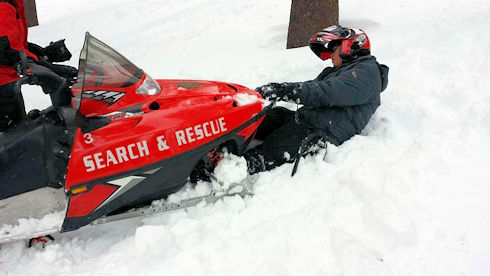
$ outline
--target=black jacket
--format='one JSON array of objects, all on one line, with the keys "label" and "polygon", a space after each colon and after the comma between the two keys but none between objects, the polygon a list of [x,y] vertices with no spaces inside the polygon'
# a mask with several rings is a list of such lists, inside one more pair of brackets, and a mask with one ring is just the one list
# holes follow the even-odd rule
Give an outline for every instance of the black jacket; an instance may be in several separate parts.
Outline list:
[{"label": "black jacket", "polygon": [[388,67],[377,62],[374,56],[364,56],[343,65],[338,68],[327,67],[315,80],[302,83],[300,91],[300,102],[305,106],[298,110],[298,115],[301,122],[304,122],[316,129],[325,131],[331,144],[339,145],[362,131],[377,108],[380,104],[380,94],[387,87],[388,81]]}]

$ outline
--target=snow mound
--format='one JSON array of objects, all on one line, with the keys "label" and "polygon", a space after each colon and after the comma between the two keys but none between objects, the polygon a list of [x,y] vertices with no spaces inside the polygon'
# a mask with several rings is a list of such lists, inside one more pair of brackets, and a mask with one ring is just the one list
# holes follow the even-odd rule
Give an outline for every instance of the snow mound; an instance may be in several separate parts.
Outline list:
[{"label": "snow mound", "polygon": [[240,157],[229,153],[225,153],[223,159],[219,162],[214,171],[214,174],[218,180],[222,184],[224,188],[228,188],[231,184],[235,183],[239,183],[245,179],[248,175],[247,170],[247,163],[244,157]]}]

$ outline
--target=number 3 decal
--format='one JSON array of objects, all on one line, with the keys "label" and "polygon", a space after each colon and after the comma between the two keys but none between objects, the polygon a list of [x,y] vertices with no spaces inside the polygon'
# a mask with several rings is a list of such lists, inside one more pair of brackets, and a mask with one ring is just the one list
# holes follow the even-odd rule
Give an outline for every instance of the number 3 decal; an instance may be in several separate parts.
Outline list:
[{"label": "number 3 decal", "polygon": [[87,144],[89,144],[93,143],[93,138],[91,134],[89,133],[87,133],[83,135],[83,136],[85,140],[83,141]]}]

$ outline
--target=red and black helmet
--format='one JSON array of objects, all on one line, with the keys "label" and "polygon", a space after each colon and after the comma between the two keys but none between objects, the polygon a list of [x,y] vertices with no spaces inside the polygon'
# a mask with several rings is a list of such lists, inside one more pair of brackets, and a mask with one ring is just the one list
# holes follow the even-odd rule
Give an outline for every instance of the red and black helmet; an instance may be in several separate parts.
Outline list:
[{"label": "red and black helmet", "polygon": [[309,42],[310,49],[319,57],[323,60],[330,59],[334,46],[341,45],[340,56],[344,59],[354,59],[360,56],[369,55],[370,53],[370,42],[366,33],[359,29],[345,28],[339,25],[333,25],[313,35]]}]

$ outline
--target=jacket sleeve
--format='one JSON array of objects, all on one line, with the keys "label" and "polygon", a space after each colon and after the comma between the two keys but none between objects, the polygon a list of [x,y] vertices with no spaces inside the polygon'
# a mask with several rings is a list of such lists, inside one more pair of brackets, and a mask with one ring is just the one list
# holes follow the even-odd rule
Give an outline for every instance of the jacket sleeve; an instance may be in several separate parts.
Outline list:
[{"label": "jacket sleeve", "polygon": [[368,65],[359,64],[345,71],[334,77],[330,77],[324,80],[314,80],[303,83],[300,94],[300,99],[301,103],[308,107],[337,106],[352,106],[365,104],[368,99],[380,93],[380,78],[378,69]]},{"label": "jacket sleeve", "polygon": [[19,51],[12,48],[11,43],[12,39],[16,39],[19,34],[16,33],[17,28],[17,12],[13,6],[5,2],[0,2],[0,64],[9,66],[13,66],[20,61]]},{"label": "jacket sleeve", "polygon": [[334,68],[332,67],[327,67],[314,79],[317,80],[321,80],[325,78],[328,74],[332,72]]}]

